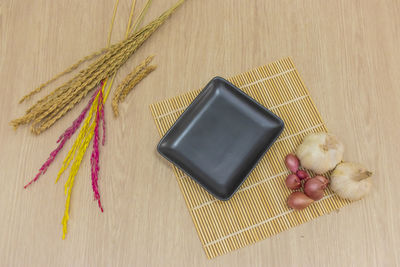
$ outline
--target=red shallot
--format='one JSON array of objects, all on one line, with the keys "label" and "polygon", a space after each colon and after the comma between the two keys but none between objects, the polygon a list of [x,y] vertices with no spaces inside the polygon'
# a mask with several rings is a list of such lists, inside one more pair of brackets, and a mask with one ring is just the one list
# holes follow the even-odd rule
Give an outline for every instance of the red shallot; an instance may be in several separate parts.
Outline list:
[{"label": "red shallot", "polygon": [[326,185],[317,178],[311,178],[306,181],[304,185],[304,193],[309,197],[314,200],[318,200],[322,198],[324,195],[324,190],[326,187]]},{"label": "red shallot", "polygon": [[323,183],[325,187],[323,188],[325,189],[329,183],[329,181],[326,177],[319,175],[315,176],[314,178],[319,180]]},{"label": "red shallot", "polygon": [[302,170],[299,170],[296,172],[297,176],[301,179],[299,180],[303,180],[307,178],[308,177],[309,177],[308,173],[306,171]]},{"label": "red shallot", "polygon": [[285,163],[286,167],[293,173],[296,173],[298,171],[299,165],[299,160],[296,155],[292,154],[288,154],[285,158]]},{"label": "red shallot", "polygon": [[300,188],[301,186],[301,181],[297,175],[295,174],[291,174],[286,178],[285,182],[287,187],[292,190],[296,190]]},{"label": "red shallot", "polygon": [[310,205],[314,200],[305,195],[304,193],[298,191],[290,194],[288,198],[287,203],[289,207],[294,209],[299,210],[303,209]]}]

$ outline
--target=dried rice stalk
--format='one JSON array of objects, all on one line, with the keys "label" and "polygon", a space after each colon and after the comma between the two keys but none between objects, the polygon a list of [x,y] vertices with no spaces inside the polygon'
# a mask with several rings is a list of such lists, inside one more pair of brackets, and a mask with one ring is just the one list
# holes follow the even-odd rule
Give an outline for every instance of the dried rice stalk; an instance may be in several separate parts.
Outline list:
[{"label": "dried rice stalk", "polygon": [[176,4],[162,14],[161,16],[127,38],[111,47],[102,54],[97,61],[93,63],[87,68],[78,73],[77,75],[56,89],[47,96],[43,98],[33,105],[27,110],[25,115],[12,121],[11,124],[16,128],[21,125],[26,124],[31,124],[31,129],[33,133],[39,134],[53,125],[59,119],[63,116],[78,103],[94,88],[104,79],[113,75],[128,59],[167,19],[185,0],[179,0]]},{"label": "dried rice stalk", "polygon": [[155,56],[149,56],[135,68],[132,72],[128,74],[124,80],[119,84],[114,93],[113,99],[112,102],[112,106],[114,113],[116,117],[119,115],[118,109],[118,105],[120,101],[120,96],[125,87],[141,72],[145,69]]}]

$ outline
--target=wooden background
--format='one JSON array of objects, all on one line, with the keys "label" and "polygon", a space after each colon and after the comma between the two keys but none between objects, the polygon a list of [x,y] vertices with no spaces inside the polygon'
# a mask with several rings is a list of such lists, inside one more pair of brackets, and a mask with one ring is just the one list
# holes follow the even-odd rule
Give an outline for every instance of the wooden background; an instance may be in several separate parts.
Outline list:
[{"label": "wooden background", "polygon": [[[81,111],[83,103],[41,136],[33,136],[26,126],[14,131],[7,122],[22,114],[29,103],[18,105],[18,100],[22,95],[87,54],[105,45],[114,0],[29,1],[19,0],[1,0],[0,5],[0,153],[0,265],[5,266],[301,266],[400,266],[400,229],[399,195],[400,181],[398,176],[400,123],[400,1],[344,0],[340,1],[188,0],[166,24],[156,32],[120,71],[117,82],[148,54],[155,53],[158,69],[141,83],[121,107],[121,117],[114,120],[107,102],[108,139],[101,155],[100,187],[105,211],[102,215],[93,199],[87,154],[78,175],[72,198],[69,232],[65,241],[61,240],[61,222],[64,206],[63,184],[53,184],[66,149],[42,178],[27,191],[22,186],[35,174],[54,146],[58,136]],[[227,77],[287,56],[292,57],[329,129],[340,137],[346,145],[345,159],[362,162],[376,172],[373,192],[365,199],[333,213],[258,243],[211,260],[206,258],[170,166],[154,151],[159,138],[148,107],[152,103],[203,86],[214,75]],[[120,40],[124,34],[131,0],[120,0],[112,41]],[[148,21],[170,6],[175,0],[154,1],[147,17]],[[144,0],[138,0],[138,7],[143,6]]]}]

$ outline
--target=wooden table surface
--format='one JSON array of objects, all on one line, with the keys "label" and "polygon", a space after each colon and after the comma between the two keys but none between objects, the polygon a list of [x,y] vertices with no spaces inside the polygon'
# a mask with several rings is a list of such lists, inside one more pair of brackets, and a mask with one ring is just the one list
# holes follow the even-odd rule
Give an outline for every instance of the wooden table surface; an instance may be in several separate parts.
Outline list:
[{"label": "wooden table surface", "polygon": [[[86,100],[42,135],[34,137],[25,126],[15,131],[8,124],[11,119],[23,114],[29,103],[16,104],[21,96],[87,54],[105,46],[114,1],[1,0],[0,5],[0,79],[1,83],[0,114],[0,261],[2,266],[400,266],[400,228],[399,195],[400,181],[398,176],[400,123],[400,1],[346,0],[336,1],[188,0],[167,23],[156,32],[119,72],[117,83],[139,62],[154,52],[158,69],[140,84],[121,107],[121,118],[113,119],[109,102],[106,107],[107,143],[101,152],[100,188],[105,211],[102,215],[93,199],[90,177],[90,160],[87,154],[77,176],[71,206],[68,237],[63,242],[61,222],[65,200],[63,184],[54,184],[54,178],[66,153],[65,148],[43,177],[27,191],[22,186],[33,176],[55,145],[56,139],[78,114]],[[340,210],[255,244],[211,260],[206,258],[170,166],[155,151],[159,138],[149,110],[149,104],[205,85],[210,78],[216,75],[227,77],[287,56],[292,57],[329,129],[340,137],[346,145],[345,159],[362,162],[375,172],[373,192],[366,198]],[[114,43],[122,38],[129,14],[130,0],[120,0],[113,36]],[[175,0],[153,1],[146,22],[170,6]],[[138,9],[144,4],[144,0],[137,0]]]}]

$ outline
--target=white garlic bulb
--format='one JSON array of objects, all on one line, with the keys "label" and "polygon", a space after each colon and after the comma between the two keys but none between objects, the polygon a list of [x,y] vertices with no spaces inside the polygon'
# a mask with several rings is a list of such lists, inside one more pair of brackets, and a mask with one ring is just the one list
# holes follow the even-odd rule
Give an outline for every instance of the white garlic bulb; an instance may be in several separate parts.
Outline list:
[{"label": "white garlic bulb", "polygon": [[333,169],[341,161],[343,156],[344,148],[343,144],[333,135],[325,132],[321,132],[319,133],[312,133],[307,135],[303,140],[303,141],[297,149],[296,154],[300,161],[302,167],[309,169],[313,171],[318,174],[322,174],[328,171]]},{"label": "white garlic bulb", "polygon": [[358,200],[362,198],[370,192],[372,186],[371,175],[373,174],[361,165],[357,163],[347,162],[343,162],[338,165],[333,172],[331,176],[331,189],[335,191],[340,197],[351,200]]}]

